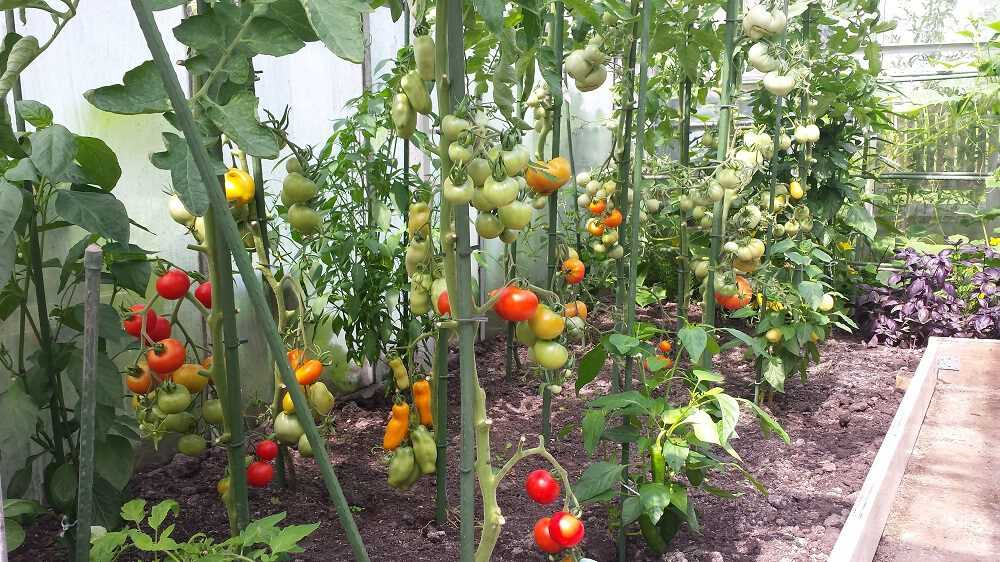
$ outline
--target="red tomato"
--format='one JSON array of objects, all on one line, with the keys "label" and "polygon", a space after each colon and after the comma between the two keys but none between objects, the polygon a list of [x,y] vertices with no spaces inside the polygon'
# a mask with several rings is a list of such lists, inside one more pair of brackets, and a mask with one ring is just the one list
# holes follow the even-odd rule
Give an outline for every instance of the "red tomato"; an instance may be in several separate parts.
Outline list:
[{"label": "red tomato", "polygon": [[564,548],[570,548],[576,546],[582,541],[585,532],[583,523],[576,517],[567,512],[561,511],[555,513],[551,518],[549,525],[549,534],[554,541]]},{"label": "red tomato", "polygon": [[[137,338],[140,336],[142,325],[142,314],[130,314],[123,322],[123,328],[125,332]],[[150,309],[146,313],[147,333],[155,322],[158,317],[154,310]],[[145,306],[141,304],[137,304],[130,307],[130,311],[141,313]]]},{"label": "red tomato", "polygon": [[266,487],[272,479],[274,474],[274,470],[270,463],[258,461],[250,464],[247,468],[247,482],[250,486],[259,488]]},{"label": "red tomato", "polygon": [[555,554],[561,551],[562,547],[551,537],[550,532],[551,519],[548,517],[543,517],[538,520],[534,527],[534,538],[537,546],[544,552],[551,554]]},{"label": "red tomato", "polygon": [[172,325],[168,319],[163,317],[157,317],[155,322],[147,326],[147,337],[153,342],[158,342],[171,337]]},{"label": "red tomato", "polygon": [[194,292],[195,297],[201,304],[207,308],[212,308],[212,287],[210,282],[204,282],[197,287]]},{"label": "red tomato", "polygon": [[257,457],[265,461],[270,461],[275,459],[278,455],[279,449],[277,444],[271,440],[264,440],[257,443],[255,447],[255,453]]},{"label": "red tomato", "polygon": [[523,289],[516,287],[504,287],[501,292],[493,308],[500,317],[508,321],[518,322],[528,320],[533,317],[537,309],[539,302],[538,298],[532,291]]},{"label": "red tomato", "polygon": [[157,343],[147,351],[146,357],[149,368],[156,373],[161,374],[171,373],[181,367],[184,363],[186,357],[184,346],[180,341],[172,338],[167,338],[162,341]]},{"label": "red tomato", "polygon": [[737,293],[731,296],[725,296],[716,291],[715,298],[716,302],[726,310],[732,311],[742,308],[750,303],[752,296],[752,288],[749,282],[745,277],[736,275]]},{"label": "red tomato", "polygon": [[560,485],[551,475],[547,470],[541,469],[530,472],[525,481],[525,486],[527,493],[531,499],[540,504],[549,504],[559,498],[560,494]]},{"label": "red tomato", "polygon": [[622,224],[623,216],[621,212],[617,209],[613,209],[603,220],[604,225],[609,228],[615,228]]},{"label": "red tomato", "polygon": [[163,298],[169,300],[176,300],[183,297],[187,294],[191,282],[189,277],[185,271],[176,268],[169,270],[157,279],[155,286],[158,294]]},{"label": "red tomato", "polygon": [[448,315],[451,311],[450,302],[447,291],[442,291],[438,298],[437,306],[441,316]]}]

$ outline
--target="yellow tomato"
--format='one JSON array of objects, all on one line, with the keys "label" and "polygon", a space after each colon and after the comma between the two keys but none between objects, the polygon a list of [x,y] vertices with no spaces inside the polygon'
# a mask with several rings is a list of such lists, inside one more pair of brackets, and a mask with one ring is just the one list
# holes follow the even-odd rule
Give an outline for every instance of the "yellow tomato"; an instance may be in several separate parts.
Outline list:
[{"label": "yellow tomato", "polygon": [[801,185],[798,181],[794,180],[789,183],[789,195],[793,200],[797,200],[801,199],[804,195],[804,191]]},{"label": "yellow tomato", "polygon": [[193,363],[185,363],[172,374],[172,380],[177,383],[187,388],[190,393],[195,394],[201,391],[209,382],[209,377],[199,374],[204,368],[202,365]]},{"label": "yellow tomato", "polygon": [[537,338],[544,340],[551,340],[556,338],[563,332],[565,325],[565,319],[561,316],[551,310],[548,306],[539,305],[534,315],[528,322],[531,329]]},{"label": "yellow tomato", "polygon": [[766,332],[765,337],[767,341],[773,344],[778,343],[782,338],[782,334],[780,330],[776,328],[771,328]]},{"label": "yellow tomato", "polygon": [[254,181],[251,175],[247,172],[238,168],[231,168],[224,175],[226,197],[228,201],[234,202],[238,205],[245,205],[253,199],[255,191]]}]

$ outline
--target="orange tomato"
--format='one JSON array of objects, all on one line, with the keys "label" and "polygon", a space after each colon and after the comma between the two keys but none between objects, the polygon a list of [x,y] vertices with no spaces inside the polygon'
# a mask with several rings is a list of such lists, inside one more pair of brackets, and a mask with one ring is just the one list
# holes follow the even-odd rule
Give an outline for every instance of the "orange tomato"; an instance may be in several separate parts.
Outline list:
[{"label": "orange tomato", "polygon": [[666,340],[661,340],[658,345],[658,349],[665,354],[669,353],[672,349],[672,345],[670,341]]},{"label": "orange tomato", "polygon": [[562,157],[557,157],[545,162],[541,170],[533,166],[529,167],[525,173],[525,179],[531,189],[541,195],[547,195],[555,191],[564,185],[569,181],[571,175],[570,164],[566,158]]},{"label": "orange tomato", "polygon": [[564,278],[567,284],[571,285],[580,283],[583,279],[585,274],[585,266],[583,262],[576,258],[571,258],[564,261],[562,265],[562,269],[564,273]]},{"label": "orange tomato", "polygon": [[737,290],[736,294],[729,296],[724,296],[717,292],[715,294],[715,301],[726,310],[732,311],[742,308],[750,303],[752,298],[752,288],[749,282],[745,277],[737,275],[736,278]]},{"label": "orange tomato", "polygon": [[587,305],[582,301],[574,301],[576,302],[566,303],[564,310],[564,316],[568,318],[575,317],[579,317],[582,319],[586,320],[588,313]]},{"label": "orange tomato", "polygon": [[130,391],[136,394],[144,395],[150,392],[154,386],[154,381],[148,369],[139,364],[136,371],[131,372],[126,375],[125,380],[126,384]]},{"label": "orange tomato", "polygon": [[200,392],[209,383],[209,377],[199,374],[203,369],[202,365],[191,363],[186,363],[172,373],[171,378],[174,382],[185,387],[193,394]]},{"label": "orange tomato", "polygon": [[606,202],[603,200],[593,200],[588,206],[589,211],[593,215],[600,215],[605,211],[606,207]]},{"label": "orange tomato", "polygon": [[298,368],[302,363],[304,356],[304,351],[301,349],[292,349],[287,352],[287,357],[290,367],[294,370]]},{"label": "orange tomato", "polygon": [[586,225],[587,231],[593,236],[602,236],[605,231],[605,227],[603,223],[596,219],[589,219]]},{"label": "orange tomato", "polygon": [[609,228],[615,228],[621,225],[623,221],[623,217],[621,212],[617,209],[613,209],[603,221],[604,225]]},{"label": "orange tomato", "polygon": [[309,385],[314,383],[319,379],[322,374],[323,368],[323,364],[318,360],[312,359],[306,361],[295,370],[295,375],[299,384],[304,385]]}]

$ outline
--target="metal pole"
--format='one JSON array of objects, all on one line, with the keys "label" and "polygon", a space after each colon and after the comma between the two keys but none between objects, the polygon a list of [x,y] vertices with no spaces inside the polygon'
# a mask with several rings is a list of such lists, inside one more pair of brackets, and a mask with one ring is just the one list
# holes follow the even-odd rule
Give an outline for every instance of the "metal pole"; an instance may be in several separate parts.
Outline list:
[{"label": "metal pole", "polygon": [[83,369],[81,381],[80,410],[78,420],[80,425],[79,442],[79,467],[77,513],[75,536],[75,561],[81,562],[89,559],[92,514],[93,505],[94,457],[96,394],[97,383],[96,379],[98,336],[98,314],[100,307],[101,274],[103,259],[103,252],[100,246],[92,244],[86,248],[84,256],[85,287],[83,350]]}]

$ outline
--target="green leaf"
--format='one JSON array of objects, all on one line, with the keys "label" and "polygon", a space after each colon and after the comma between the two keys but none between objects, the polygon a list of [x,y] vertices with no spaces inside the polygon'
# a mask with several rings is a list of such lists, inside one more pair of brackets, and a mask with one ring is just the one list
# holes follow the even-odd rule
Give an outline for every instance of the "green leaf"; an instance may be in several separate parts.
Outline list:
[{"label": "green leaf", "polygon": [[0,411],[5,416],[4,431],[0,433],[0,450],[12,453],[16,451],[27,451],[29,444],[29,437],[34,433],[36,421],[40,411],[25,391],[23,384],[15,378],[0,395]]},{"label": "green leaf", "polygon": [[119,200],[109,193],[83,192],[67,190],[59,190],[56,195],[55,204],[56,213],[65,220],[90,232],[112,240],[128,243],[130,227],[129,219],[124,206]]},{"label": "green leaf", "polygon": [[769,414],[753,401],[745,399],[739,399],[742,403],[749,405],[754,412],[760,422],[762,427],[777,434],[786,444],[790,443],[790,439],[788,434]]},{"label": "green leaf", "polygon": [[[176,134],[167,132],[162,135],[167,150],[152,154],[149,161],[156,167],[170,172],[172,185],[175,191],[187,210],[195,216],[203,216],[208,212],[209,204],[206,188],[185,140]],[[221,174],[225,172],[225,167],[219,162],[213,160],[213,164],[217,173]]]},{"label": "green leaf", "polygon": [[718,427],[715,422],[708,413],[703,410],[697,409],[690,412],[683,423],[691,425],[695,437],[702,442],[720,445],[721,443]]},{"label": "green leaf", "polygon": [[642,435],[636,427],[629,425],[621,425],[613,427],[606,428],[601,439],[617,443],[637,443]]},{"label": "green leaf", "polygon": [[31,134],[31,161],[42,176],[50,178],[58,178],[67,170],[76,157],[77,147],[74,134],[61,125],[54,125]]},{"label": "green leaf", "polygon": [[638,351],[642,344],[642,342],[636,338],[622,334],[615,333],[609,336],[606,340],[607,343],[616,354],[623,357],[634,355]]},{"label": "green leaf", "polygon": [[781,357],[771,357],[765,362],[762,374],[765,380],[771,387],[780,392],[784,392],[785,371]]},{"label": "green leaf", "polygon": [[683,347],[693,362],[698,363],[704,353],[708,339],[708,335],[704,328],[700,326],[688,325],[678,331],[678,338],[681,342]]},{"label": "green leaf", "polygon": [[76,160],[87,177],[94,184],[109,190],[114,188],[121,176],[122,172],[118,159],[115,153],[103,140],[92,137],[76,136],[76,143],[77,147]]},{"label": "green leaf", "polygon": [[172,512],[176,518],[180,512],[179,504],[174,499],[167,499],[153,506],[150,512],[148,523],[151,528],[155,530],[159,528],[170,512]]},{"label": "green leaf", "polygon": [[[6,240],[8,236],[13,234],[22,210],[24,199],[24,195],[21,189],[14,185],[8,182],[0,181],[0,239]],[[0,281],[0,286],[6,285],[6,278]]]},{"label": "green leaf", "polygon": [[[754,355],[761,355],[765,350],[765,345],[759,338],[755,338],[735,328],[725,328],[720,328],[720,329],[730,334],[745,344],[753,350]],[[750,307],[746,307],[746,311],[750,309],[751,313],[756,313]]]},{"label": "green leaf", "polygon": [[[5,517],[3,522],[4,526],[6,550],[8,553],[12,552],[22,545],[25,539],[26,534],[22,526],[17,520]],[[6,508],[3,513],[6,514]]]},{"label": "green leaf", "polygon": [[281,529],[275,537],[271,539],[268,543],[273,554],[278,555],[282,553],[293,552],[297,548],[298,542],[314,532],[319,527],[320,523],[312,523],[314,524],[292,525]]},{"label": "green leaf", "polygon": [[12,182],[21,182],[25,181],[36,182],[39,180],[39,176],[38,171],[35,167],[30,158],[22,158],[4,173],[4,178]]},{"label": "green leaf", "polygon": [[820,283],[813,281],[801,281],[797,288],[800,296],[806,304],[815,310],[820,306],[824,293],[824,288]]},{"label": "green leaf", "polygon": [[153,61],[147,61],[125,73],[122,84],[106,86],[91,90],[84,94],[85,99],[98,109],[112,113],[129,115],[140,114],[162,113],[170,110],[170,105],[163,82]]},{"label": "green leaf", "polygon": [[690,451],[689,447],[675,444],[668,440],[662,442],[662,451],[667,465],[675,472],[680,472],[683,468],[687,460]]},{"label": "green leaf", "polygon": [[142,499],[134,499],[124,504],[121,508],[121,518],[126,521],[138,524],[145,518],[145,511],[146,501]]},{"label": "green leaf", "polygon": [[228,103],[222,106],[210,104],[207,108],[207,113],[214,123],[247,154],[267,159],[277,158],[279,150],[275,134],[269,129],[261,124],[258,119],[258,98],[250,92],[240,92],[232,97]]},{"label": "green leaf", "polygon": [[640,499],[644,514],[647,515],[654,524],[658,523],[666,509],[668,509],[671,503],[671,495],[670,490],[664,483],[644,483],[639,489]]},{"label": "green leaf", "polygon": [[281,22],[303,42],[310,42],[317,41],[318,37],[312,27],[300,0],[272,0],[268,6],[267,17]]},{"label": "green leaf", "polygon": [[721,414],[721,422],[720,431],[723,442],[726,442],[734,434],[739,421],[740,413],[739,402],[733,397],[729,395],[719,393],[714,398],[719,407]]},{"label": "green leaf", "polygon": [[623,524],[628,525],[636,521],[642,514],[642,506],[640,497],[636,496],[629,496],[623,500],[622,511]]},{"label": "green leaf", "polygon": [[132,443],[127,439],[116,435],[106,435],[102,441],[95,446],[95,457],[94,457],[96,473],[103,478],[116,489],[121,490],[128,484],[132,472],[134,459]]},{"label": "green leaf", "polygon": [[602,24],[600,15],[593,7],[594,3],[589,0],[564,0],[564,5],[574,13],[580,16],[593,26],[599,28]]},{"label": "green leaf", "polygon": [[617,487],[621,482],[623,465],[605,462],[599,462],[589,465],[572,489],[580,503],[592,502],[600,498],[605,498],[609,493],[617,493]]},{"label": "green leaf", "polygon": [[147,0],[149,7],[154,11],[160,11],[180,6],[186,3],[188,0]]},{"label": "green leaf", "polygon": [[32,100],[20,100],[15,102],[15,112],[19,115],[27,122],[40,129],[50,126],[53,121],[53,113],[51,109],[43,103]]},{"label": "green leaf", "polygon": [[[105,303],[100,303],[98,311],[98,336],[113,341],[131,338],[122,329],[120,316],[112,306]],[[61,317],[65,325],[82,333],[84,325],[84,312],[85,306],[82,302],[65,309],[66,313]]]},{"label": "green leaf", "polygon": [[607,357],[607,351],[603,345],[597,344],[580,359],[578,366],[578,371],[575,388],[578,395],[583,386],[591,382],[598,376],[606,361]]},{"label": "green leaf", "polygon": [[554,53],[552,49],[547,47],[542,47],[537,52],[537,60],[539,69],[543,78],[549,87],[550,93],[553,97],[553,103],[558,104],[560,102],[562,94],[561,77],[560,70],[562,61],[557,61]]},{"label": "green leaf", "polygon": [[656,406],[656,401],[635,390],[605,395],[597,398],[588,403],[588,407],[595,408],[601,408],[607,410],[619,410],[631,407],[637,407],[642,411],[648,414],[654,410]]},{"label": "green leaf", "polygon": [[94,477],[93,490],[93,524],[102,526],[108,529],[118,528],[121,524],[120,512],[121,508],[122,500],[121,492],[113,486],[104,478],[99,475]]},{"label": "green leaf", "polygon": [[362,63],[364,39],[361,27],[361,15],[369,10],[368,2],[361,0],[300,0],[310,22],[318,37],[330,51],[339,57],[354,63]]},{"label": "green leaf", "polygon": [[258,53],[277,57],[292,54],[304,47],[304,43],[290,30],[282,23],[273,19],[258,17],[252,20],[244,36],[243,40],[247,47]]},{"label": "green leaf", "polygon": [[870,240],[873,240],[877,231],[877,227],[874,219],[869,211],[863,203],[855,202],[844,206],[844,220],[846,224]]},{"label": "green leaf", "polygon": [[582,428],[584,448],[589,455],[593,455],[596,451],[598,445],[605,431],[606,415],[604,411],[600,409],[590,409],[585,414],[582,421]]}]

